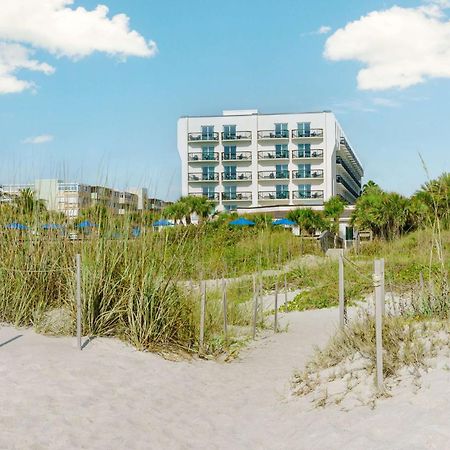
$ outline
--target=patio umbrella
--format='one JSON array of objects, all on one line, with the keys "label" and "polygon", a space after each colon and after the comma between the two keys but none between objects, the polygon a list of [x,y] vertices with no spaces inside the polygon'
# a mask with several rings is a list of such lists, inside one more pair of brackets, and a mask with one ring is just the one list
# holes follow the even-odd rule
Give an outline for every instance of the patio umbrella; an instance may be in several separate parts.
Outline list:
[{"label": "patio umbrella", "polygon": [[292,226],[297,225],[292,221],[286,218],[279,218],[281,219],[277,219],[272,222],[273,225]]},{"label": "patio umbrella", "polygon": [[252,221],[245,218],[241,217],[229,223],[229,225],[234,226],[254,226],[255,224],[256,223]]},{"label": "patio umbrella", "polygon": [[25,225],[20,223],[14,222],[8,224],[7,225],[6,223],[5,228],[9,229],[20,230],[28,230],[28,227]]},{"label": "patio umbrella", "polygon": [[80,228],[88,228],[95,227],[97,226],[88,220],[86,220],[82,222],[77,226]]},{"label": "patio umbrella", "polygon": [[156,227],[160,227],[173,226],[174,224],[170,221],[165,219],[161,219],[161,220],[156,221],[151,225],[156,228]]}]

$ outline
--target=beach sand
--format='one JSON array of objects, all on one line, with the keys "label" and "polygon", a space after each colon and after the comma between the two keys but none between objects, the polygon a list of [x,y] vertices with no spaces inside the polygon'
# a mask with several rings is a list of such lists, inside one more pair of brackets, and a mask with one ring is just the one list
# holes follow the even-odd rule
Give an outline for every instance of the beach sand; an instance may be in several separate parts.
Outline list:
[{"label": "beach sand", "polygon": [[423,377],[422,386],[415,395],[411,389],[399,390],[393,398],[381,400],[376,408],[358,407],[347,412],[331,407],[317,410],[305,399],[292,396],[289,384],[295,369],[301,369],[311,355],[314,347],[324,345],[336,328],[337,309],[282,313],[280,321],[283,326],[289,323],[288,331],[276,334],[267,331],[241,353],[240,358],[230,363],[199,360],[172,362],[154,354],[139,352],[115,339],[98,338],[93,340],[81,351],[77,351],[75,338],[41,336],[32,331],[5,326],[0,327],[0,396],[2,403],[0,414],[0,449],[350,449],[450,449],[450,370],[432,370]]}]

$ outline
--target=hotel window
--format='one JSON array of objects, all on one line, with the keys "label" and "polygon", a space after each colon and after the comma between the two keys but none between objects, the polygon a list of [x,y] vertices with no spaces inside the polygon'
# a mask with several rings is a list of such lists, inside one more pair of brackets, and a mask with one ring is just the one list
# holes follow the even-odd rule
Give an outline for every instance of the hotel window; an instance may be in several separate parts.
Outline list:
[{"label": "hotel window", "polygon": [[224,125],[223,130],[224,134],[223,135],[223,139],[235,139],[236,137],[236,125]]},{"label": "hotel window", "polygon": [[303,143],[302,144],[298,144],[298,156],[301,158],[305,157],[306,158],[311,156],[311,144],[307,144]]},{"label": "hotel window", "polygon": [[277,164],[276,167],[276,178],[289,178],[288,165],[286,164]]},{"label": "hotel window", "polygon": [[281,137],[285,138],[288,137],[288,124],[286,123],[275,123],[275,137]]},{"label": "hotel window", "polygon": [[298,186],[299,198],[311,198],[311,185],[307,184],[302,184]]},{"label": "hotel window", "polygon": [[214,160],[215,158],[214,151],[214,147],[212,146],[206,146],[202,147],[202,160]]},{"label": "hotel window", "polygon": [[299,164],[298,167],[298,174],[299,178],[310,178],[311,176],[311,164]]},{"label": "hotel window", "polygon": [[225,210],[228,211],[233,211],[237,210],[237,205],[232,205],[226,204],[225,206]]},{"label": "hotel window", "polygon": [[205,180],[214,180],[215,178],[215,167],[213,166],[204,166],[206,167],[202,167],[202,179]]},{"label": "hotel window", "polygon": [[202,139],[205,140],[212,140],[214,137],[214,126],[210,126],[210,125],[208,126],[203,126],[201,127]]},{"label": "hotel window", "polygon": [[289,197],[288,185],[276,185],[276,198],[279,199],[288,199]]},{"label": "hotel window", "polygon": [[310,135],[311,126],[310,122],[301,122],[297,124],[298,128],[298,136],[301,137],[309,137]]},{"label": "hotel window", "polygon": [[225,146],[224,149],[224,160],[235,160],[236,158],[236,146]]},{"label": "hotel window", "polygon": [[236,199],[236,196],[237,190],[236,186],[225,186],[224,190],[225,196],[227,199],[232,200]]},{"label": "hotel window", "polygon": [[287,144],[276,144],[275,147],[276,158],[287,158],[289,157],[288,148]]},{"label": "hotel window", "polygon": [[236,180],[236,166],[224,166],[224,179],[227,180]]}]

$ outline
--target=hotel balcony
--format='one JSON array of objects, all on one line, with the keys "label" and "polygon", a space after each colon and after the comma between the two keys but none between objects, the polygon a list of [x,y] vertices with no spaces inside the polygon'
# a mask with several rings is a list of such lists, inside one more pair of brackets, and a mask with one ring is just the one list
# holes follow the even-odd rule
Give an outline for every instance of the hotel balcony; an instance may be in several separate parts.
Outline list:
[{"label": "hotel balcony", "polygon": [[267,160],[273,161],[274,159],[279,160],[289,160],[289,151],[286,151],[269,150],[267,151],[259,151],[258,154],[258,159],[264,161],[269,161]]},{"label": "hotel balcony", "polygon": [[234,142],[232,143],[241,142],[251,142],[252,138],[252,132],[250,131],[237,131],[233,133],[227,132],[222,132],[221,137],[222,135],[222,141],[225,142]]},{"label": "hotel balcony", "polygon": [[223,182],[242,182],[251,181],[252,179],[252,172],[247,171],[245,172],[227,173],[223,173],[221,174],[221,178]]},{"label": "hotel balcony", "polygon": [[219,173],[189,173],[188,176],[188,181],[191,182],[217,182],[219,179]]},{"label": "hotel balcony", "polygon": [[220,195],[218,192],[208,193],[209,194],[200,193],[196,192],[198,193],[190,193],[187,195],[197,197],[203,197],[211,201],[218,202],[220,197]]},{"label": "hotel balcony", "polygon": [[323,149],[313,149],[309,150],[293,150],[292,153],[292,159],[295,160],[302,160],[307,159],[322,160],[323,158]]},{"label": "hotel balcony", "polygon": [[219,153],[217,152],[211,153],[193,152],[189,152],[188,155],[188,162],[191,163],[199,163],[206,162],[210,163],[215,161],[219,162]]},{"label": "hotel balcony", "polygon": [[252,200],[252,193],[250,192],[244,192],[228,193],[224,192],[223,194],[222,192],[222,201],[237,201],[248,202]]},{"label": "hotel balcony", "polygon": [[291,134],[292,138],[292,140],[319,140],[323,139],[323,129],[319,128],[312,128],[309,130],[292,130]]},{"label": "hotel balcony", "polygon": [[263,181],[284,180],[289,180],[289,171],[287,170],[283,170],[281,171],[259,171],[258,174],[258,179]]},{"label": "hotel balcony", "polygon": [[361,183],[359,178],[357,177],[352,169],[349,164],[347,164],[345,160],[340,156],[336,156],[336,163],[342,167],[351,178],[356,185],[357,185],[360,190],[361,188]]},{"label": "hotel balcony", "polygon": [[307,179],[308,180],[315,179],[322,180],[323,178],[323,172],[322,168],[317,170],[312,170],[308,171],[302,170],[298,170],[292,171],[292,176],[293,180],[303,180]]},{"label": "hotel balcony", "polygon": [[293,191],[292,196],[294,203],[299,203],[303,201],[307,201],[309,202],[315,200],[323,200],[324,196],[324,191],[322,190],[312,190],[310,191]]},{"label": "hotel balcony", "polygon": [[191,132],[193,133],[188,133],[188,142],[191,143],[218,143],[219,139],[219,133],[217,132],[206,133],[198,132]]},{"label": "hotel balcony", "polygon": [[289,130],[282,130],[278,131],[272,130],[262,130],[258,131],[258,140],[262,141],[266,140],[267,141],[288,141],[289,139]]},{"label": "hotel balcony", "polygon": [[352,187],[345,179],[345,178],[340,175],[337,175],[336,178],[337,183],[338,183],[345,187],[350,194],[357,198],[360,196],[360,191],[357,191],[354,189]]},{"label": "hotel balcony", "polygon": [[251,162],[252,158],[252,152],[248,151],[238,151],[229,153],[222,152],[222,159],[223,161],[246,162]]},{"label": "hotel balcony", "polygon": [[280,192],[272,191],[262,191],[264,192],[259,192],[258,195],[259,200],[264,201],[279,201],[288,202],[289,200],[289,192],[287,191]]}]

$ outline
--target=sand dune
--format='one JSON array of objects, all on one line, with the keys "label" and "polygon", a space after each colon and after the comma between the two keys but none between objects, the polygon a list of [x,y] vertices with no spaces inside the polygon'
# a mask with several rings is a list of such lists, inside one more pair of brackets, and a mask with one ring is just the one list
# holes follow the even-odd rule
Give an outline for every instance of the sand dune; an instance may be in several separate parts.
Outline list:
[{"label": "sand dune", "polygon": [[345,413],[334,408],[315,409],[303,399],[290,396],[289,381],[295,368],[301,368],[316,345],[324,345],[335,327],[338,311],[332,309],[282,314],[281,324],[289,324],[288,333],[267,333],[242,353],[239,359],[231,363],[195,360],[178,362],[167,361],[156,355],[138,352],[116,340],[99,338],[89,343],[82,352],[76,350],[74,338],[53,338],[35,334],[32,330],[21,330],[3,326],[0,330],[0,395],[3,403],[0,412],[0,448],[5,449],[220,449],[435,449],[450,448],[450,371],[432,370],[423,381],[423,386],[415,396],[408,390],[398,392],[394,398],[383,400],[374,411],[364,406]]}]

